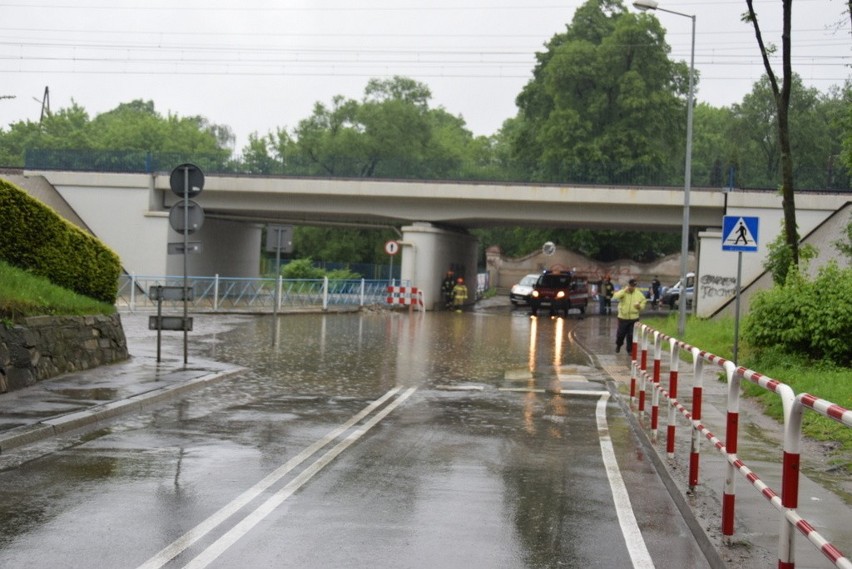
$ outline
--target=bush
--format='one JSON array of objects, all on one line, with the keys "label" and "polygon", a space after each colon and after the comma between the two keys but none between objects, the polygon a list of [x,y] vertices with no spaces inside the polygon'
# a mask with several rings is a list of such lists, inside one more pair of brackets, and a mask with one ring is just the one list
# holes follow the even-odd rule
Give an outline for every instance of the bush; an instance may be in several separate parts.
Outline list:
[{"label": "bush", "polygon": [[294,260],[285,265],[281,271],[283,277],[289,279],[322,279],[325,275],[325,271],[319,268],[313,266],[313,262],[310,258]]},{"label": "bush", "polygon": [[293,279],[321,279],[326,276],[331,280],[349,280],[360,279],[361,275],[355,273],[348,269],[336,269],[329,271],[314,266],[311,258],[292,260],[282,268],[281,273],[284,278]]},{"label": "bush", "polygon": [[118,279],[121,269],[119,257],[99,240],[64,219],[47,206],[5,180],[0,180],[0,209],[3,213],[3,226],[0,232],[0,259],[35,275],[44,277],[54,284],[99,301],[114,304],[117,295]]},{"label": "bush", "polygon": [[852,350],[849,345],[852,334],[852,305],[849,301],[852,297],[852,269],[839,269],[836,263],[831,263],[821,269],[815,280],[809,281],[798,271],[790,271],[784,284],[756,294],[743,328],[743,337],[758,354],[773,349],[799,354],[812,360],[825,360],[840,366],[849,366],[852,362]]}]

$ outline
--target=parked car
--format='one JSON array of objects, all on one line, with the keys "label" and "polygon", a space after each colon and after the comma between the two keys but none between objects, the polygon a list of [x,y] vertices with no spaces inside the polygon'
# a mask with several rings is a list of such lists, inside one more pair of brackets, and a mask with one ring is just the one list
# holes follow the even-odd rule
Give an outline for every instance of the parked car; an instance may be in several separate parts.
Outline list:
[{"label": "parked car", "polygon": [[533,290],[533,286],[538,279],[540,275],[536,273],[526,275],[517,283],[512,286],[509,294],[510,302],[514,305],[525,304],[529,304],[530,296]]},{"label": "parked car", "polygon": [[[662,294],[661,301],[662,305],[667,305],[670,309],[674,309],[678,306],[681,293],[681,282],[680,281],[665,289]],[[685,296],[687,304],[687,308],[691,307],[694,297],[695,274],[691,272],[687,274],[687,278]]]},{"label": "parked car", "polygon": [[542,307],[548,307],[552,315],[562,311],[566,317],[571,309],[577,309],[581,314],[585,313],[589,297],[588,283],[584,280],[574,278],[570,272],[566,273],[545,271],[538,278],[533,288],[529,301],[532,315],[537,315],[538,310]]}]

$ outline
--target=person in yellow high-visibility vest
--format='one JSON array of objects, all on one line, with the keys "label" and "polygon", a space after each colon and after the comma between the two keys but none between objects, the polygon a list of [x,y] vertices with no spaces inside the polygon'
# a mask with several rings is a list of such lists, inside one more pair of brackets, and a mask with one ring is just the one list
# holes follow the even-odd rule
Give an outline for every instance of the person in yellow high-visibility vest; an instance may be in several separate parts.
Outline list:
[{"label": "person in yellow high-visibility vest", "polygon": [[461,312],[462,306],[466,303],[468,296],[468,291],[463,278],[459,277],[456,281],[456,284],[453,289],[453,305],[457,312]]},{"label": "person in yellow high-visibility vest", "polygon": [[613,294],[613,298],[619,302],[617,317],[618,322],[616,338],[616,352],[619,352],[625,340],[628,354],[632,354],[633,340],[633,330],[635,323],[639,321],[641,311],[645,308],[647,300],[642,292],[637,289],[637,280],[631,278],[626,287]]}]

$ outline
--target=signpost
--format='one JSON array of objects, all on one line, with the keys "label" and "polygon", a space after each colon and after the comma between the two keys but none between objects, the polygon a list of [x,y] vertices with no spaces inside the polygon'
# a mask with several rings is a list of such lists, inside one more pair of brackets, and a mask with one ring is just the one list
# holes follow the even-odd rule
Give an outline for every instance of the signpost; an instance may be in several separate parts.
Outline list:
[{"label": "signpost", "polygon": [[280,254],[283,252],[288,253],[292,252],[292,245],[293,227],[282,225],[267,225],[266,244],[266,251],[275,251],[276,255],[276,264],[273,315],[273,329],[272,342],[273,348],[277,343],[278,321],[277,314],[280,301],[280,282],[281,277],[280,262]]},{"label": "signpost", "polygon": [[737,363],[738,351],[740,304],[741,274],[742,270],[742,252],[757,252],[759,244],[759,218],[742,216],[723,216],[722,251],[736,251],[738,255],[738,260],[736,286],[735,315],[733,361]]},{"label": "signpost", "polygon": [[390,257],[389,282],[393,280],[393,259],[395,255],[399,252],[400,246],[398,242],[394,240],[390,240],[385,243],[384,248],[385,251]]},{"label": "signpost", "polygon": [[[155,324],[158,331],[158,363],[159,361],[159,344],[160,338],[159,331],[163,329],[182,329],[184,333],[184,364],[188,364],[188,331],[192,328],[191,321],[188,317],[188,302],[190,295],[188,284],[188,254],[192,252],[187,236],[200,228],[204,219],[204,213],[202,207],[188,198],[200,195],[204,184],[204,175],[200,168],[190,163],[185,163],[174,168],[170,175],[170,188],[175,195],[182,198],[182,202],[175,204],[169,214],[169,221],[172,228],[184,236],[182,247],[184,272],[183,279],[183,317],[179,328],[164,328],[164,318],[158,314]],[[169,325],[176,325],[169,320]],[[200,242],[197,249],[200,253]]]},{"label": "signpost", "polygon": [[174,301],[183,300],[190,301],[194,299],[194,290],[182,287],[157,285],[150,288],[149,293],[149,299],[157,301],[157,315],[149,317],[149,330],[157,330],[157,363],[161,362],[161,330],[192,331],[192,318],[185,317],[167,316],[162,316],[162,301],[167,300]]}]

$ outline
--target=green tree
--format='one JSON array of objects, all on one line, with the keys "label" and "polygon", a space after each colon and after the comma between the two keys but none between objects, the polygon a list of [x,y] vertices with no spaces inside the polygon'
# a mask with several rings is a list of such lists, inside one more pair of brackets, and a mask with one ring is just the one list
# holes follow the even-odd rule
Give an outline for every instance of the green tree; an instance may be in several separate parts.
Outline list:
[{"label": "green tree", "polygon": [[383,245],[387,240],[396,238],[396,233],[387,228],[363,229],[300,226],[294,228],[293,243],[293,256],[299,258],[309,257],[328,261],[348,263],[383,263],[387,262],[387,256],[383,249]]},{"label": "green tree", "polygon": [[[843,130],[842,115],[851,101],[849,90],[833,90],[826,94],[804,86],[799,76],[793,74],[788,116],[790,135],[790,147],[794,157],[793,172],[796,185],[803,188],[823,188],[844,185],[849,178],[840,158]],[[777,119],[777,108],[769,79],[765,75],[743,99],[741,103],[732,106],[732,123],[728,133],[734,143],[731,159],[737,170],[738,185],[749,187],[778,187],[782,168],[782,156]]]},{"label": "green tree", "polygon": [[548,51],[538,54],[533,77],[517,98],[520,124],[514,126],[513,146],[516,156],[536,180],[551,180],[581,177],[590,182],[611,182],[628,177],[634,181],[644,179],[659,182],[661,176],[673,176],[677,156],[683,154],[682,141],[685,130],[685,100],[689,70],[686,63],[669,61],[664,31],[654,16],[629,14],[620,0],[589,0],[576,11],[567,31],[554,36],[546,45]]},{"label": "green tree", "polygon": [[694,181],[696,186],[704,186],[716,188],[727,187],[729,183],[729,167],[734,165],[735,145],[732,139],[734,118],[732,110],[726,107],[716,108],[704,103],[699,103],[694,110],[693,153],[692,164]]},{"label": "green tree", "polygon": [[91,120],[86,110],[75,102],[70,106],[45,117],[40,123],[21,121],[10,125],[8,132],[0,131],[0,160],[7,166],[24,166],[25,151],[35,149],[98,150],[165,152],[211,156],[222,162],[230,155],[229,144],[233,144],[234,137],[228,126],[211,124],[203,116],[183,117],[171,114],[165,117],[156,112],[153,101],[136,100],[129,103],[123,103]]},{"label": "green tree", "polygon": [[[460,117],[455,117],[441,108],[429,108],[431,93],[426,85],[404,77],[395,77],[388,80],[370,79],[360,102],[337,95],[328,106],[317,101],[311,116],[299,122],[284,148],[287,158],[286,163],[298,166],[304,174],[364,177],[452,177],[459,174],[467,163],[490,162],[490,143],[486,138],[475,139]],[[263,157],[263,149],[255,147],[252,157]],[[271,147],[267,139],[266,153]]]},{"label": "green tree", "polygon": [[0,132],[0,154],[5,164],[11,166],[23,166],[26,150],[43,148],[62,149],[91,148],[92,144],[89,128],[89,117],[85,110],[74,101],[70,107],[60,109],[55,113],[45,116],[42,122],[22,121],[11,124],[8,132]]},{"label": "green tree", "polygon": [[181,117],[172,113],[164,117],[156,111],[153,101],[135,100],[129,103],[123,103],[114,109],[101,114],[94,118],[87,128],[91,133],[92,144],[95,148],[107,150],[136,150],[216,155],[224,156],[230,153],[228,145],[233,143],[234,136],[228,127],[210,124],[205,118],[199,116]]}]

